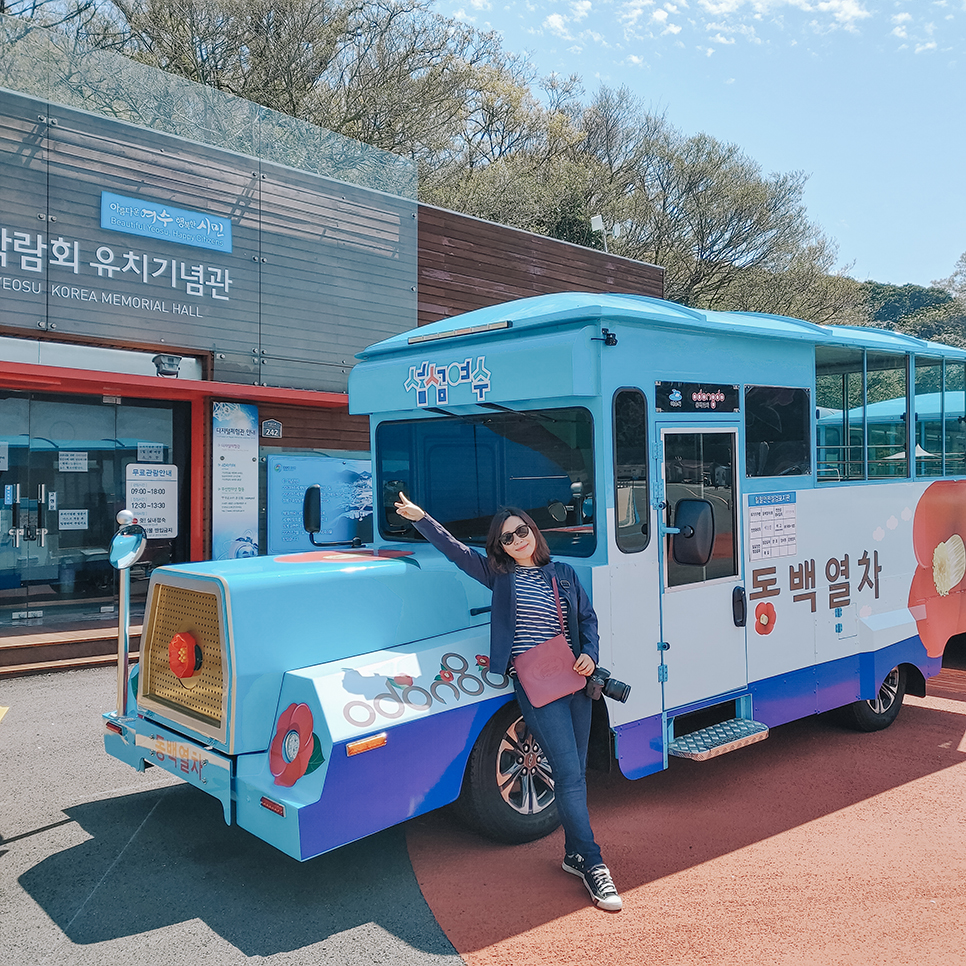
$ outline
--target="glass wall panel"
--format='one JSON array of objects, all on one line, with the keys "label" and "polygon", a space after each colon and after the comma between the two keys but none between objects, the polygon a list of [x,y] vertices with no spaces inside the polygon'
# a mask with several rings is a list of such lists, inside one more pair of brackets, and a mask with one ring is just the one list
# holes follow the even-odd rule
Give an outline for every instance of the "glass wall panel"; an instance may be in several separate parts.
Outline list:
[{"label": "glass wall panel", "polygon": [[816,347],[816,385],[818,476],[819,481],[839,481],[865,478],[864,405],[865,392],[863,351],[837,347]]},{"label": "glass wall panel", "polygon": [[909,464],[907,450],[907,424],[908,358],[905,354],[886,353],[869,351],[866,356],[867,384],[867,422],[868,474],[870,478],[893,477],[909,476]]},{"label": "glass wall panel", "polygon": [[966,475],[966,363],[947,361],[945,368],[945,402],[944,413],[945,475]]},{"label": "glass wall panel", "polygon": [[943,382],[942,359],[915,356],[915,394],[914,398],[915,428],[914,450],[915,449],[916,475],[931,477],[941,476],[943,472]]}]

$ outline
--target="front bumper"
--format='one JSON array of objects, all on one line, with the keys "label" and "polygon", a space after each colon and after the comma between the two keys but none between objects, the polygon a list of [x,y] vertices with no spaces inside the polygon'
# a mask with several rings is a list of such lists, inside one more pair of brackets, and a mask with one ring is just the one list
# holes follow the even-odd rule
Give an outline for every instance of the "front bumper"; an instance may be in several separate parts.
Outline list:
[{"label": "front bumper", "polygon": [[107,753],[140,771],[148,764],[161,767],[221,802],[226,823],[232,824],[232,790],[234,766],[233,759],[175,732],[137,716],[119,716],[115,711],[103,714],[107,729],[104,738]]}]

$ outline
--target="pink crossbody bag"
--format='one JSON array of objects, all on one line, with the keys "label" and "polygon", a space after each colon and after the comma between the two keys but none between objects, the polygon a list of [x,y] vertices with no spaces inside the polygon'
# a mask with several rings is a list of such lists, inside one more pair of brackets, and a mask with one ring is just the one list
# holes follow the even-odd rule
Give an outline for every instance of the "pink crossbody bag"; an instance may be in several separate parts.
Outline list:
[{"label": "pink crossbody bag", "polygon": [[573,670],[575,655],[567,641],[556,578],[551,579],[561,633],[526,651],[514,658],[513,663],[518,677],[531,704],[535,707],[541,707],[559,698],[573,694],[586,686],[586,678]]}]

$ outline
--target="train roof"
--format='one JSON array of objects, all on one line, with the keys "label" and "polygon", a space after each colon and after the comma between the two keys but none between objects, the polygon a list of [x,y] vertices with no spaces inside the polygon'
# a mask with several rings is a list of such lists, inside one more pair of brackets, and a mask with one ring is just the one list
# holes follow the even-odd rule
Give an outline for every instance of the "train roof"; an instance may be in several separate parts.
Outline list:
[{"label": "train roof", "polygon": [[630,294],[601,294],[572,292],[530,297],[483,308],[432,323],[373,344],[357,355],[361,360],[410,350],[413,346],[480,336],[489,332],[496,334],[506,330],[551,328],[595,321],[605,324],[623,323],[692,330],[729,330],[736,335],[810,342],[816,345],[845,346],[903,353],[908,352],[966,359],[965,350],[891,331],[869,327],[819,325],[791,317],[747,312],[724,312],[694,309],[670,301]]}]

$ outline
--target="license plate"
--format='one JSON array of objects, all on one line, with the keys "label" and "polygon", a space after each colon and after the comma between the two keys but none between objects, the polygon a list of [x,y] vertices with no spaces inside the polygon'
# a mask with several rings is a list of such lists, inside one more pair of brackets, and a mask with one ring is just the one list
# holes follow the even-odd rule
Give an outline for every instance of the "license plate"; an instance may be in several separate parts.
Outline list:
[{"label": "license plate", "polygon": [[138,734],[136,743],[139,748],[144,750],[144,760],[164,769],[221,801],[227,823],[231,824],[231,797],[232,759],[152,723],[151,734]]}]

